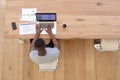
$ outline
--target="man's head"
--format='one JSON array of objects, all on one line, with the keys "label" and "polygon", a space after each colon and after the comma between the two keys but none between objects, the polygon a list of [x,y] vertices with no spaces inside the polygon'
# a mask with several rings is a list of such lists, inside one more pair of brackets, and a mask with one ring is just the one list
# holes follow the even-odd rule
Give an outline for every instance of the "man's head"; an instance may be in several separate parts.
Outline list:
[{"label": "man's head", "polygon": [[44,56],[46,53],[45,49],[46,45],[44,40],[40,38],[38,38],[35,42],[34,46],[38,51],[39,52],[38,55],[40,56]]},{"label": "man's head", "polygon": [[45,41],[43,39],[39,38],[35,41],[35,45],[34,43],[35,47],[36,48],[42,48],[46,46]]}]

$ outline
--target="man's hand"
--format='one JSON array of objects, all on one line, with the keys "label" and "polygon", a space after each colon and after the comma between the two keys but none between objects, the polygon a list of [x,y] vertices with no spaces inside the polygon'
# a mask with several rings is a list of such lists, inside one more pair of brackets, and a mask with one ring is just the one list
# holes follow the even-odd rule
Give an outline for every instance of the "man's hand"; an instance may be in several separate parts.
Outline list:
[{"label": "man's hand", "polygon": [[51,26],[49,24],[46,31],[48,34],[52,34]]},{"label": "man's hand", "polygon": [[36,34],[40,34],[43,30],[41,30],[41,28],[37,23],[36,26]]},{"label": "man's hand", "polygon": [[40,34],[43,30],[41,30],[41,26],[40,28],[39,24],[36,24],[36,30],[35,39],[39,38]]},{"label": "man's hand", "polygon": [[39,38],[40,34],[43,30],[42,31],[40,27],[37,23],[36,26],[36,33],[34,38],[30,47],[31,50],[34,50],[35,49],[34,44],[36,39]]},{"label": "man's hand", "polygon": [[46,32],[49,34],[53,42],[54,46],[55,47],[59,49],[60,47],[58,41],[57,41],[55,36],[54,36],[52,32],[51,27],[52,26],[48,25]]}]

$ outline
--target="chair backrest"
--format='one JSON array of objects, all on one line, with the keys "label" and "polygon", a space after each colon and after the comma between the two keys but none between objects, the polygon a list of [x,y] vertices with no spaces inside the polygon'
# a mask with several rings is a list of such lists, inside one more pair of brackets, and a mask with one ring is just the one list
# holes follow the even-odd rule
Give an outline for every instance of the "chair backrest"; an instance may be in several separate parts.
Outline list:
[{"label": "chair backrest", "polygon": [[58,63],[58,58],[57,60],[51,63],[41,64],[39,64],[39,71],[55,71]]}]

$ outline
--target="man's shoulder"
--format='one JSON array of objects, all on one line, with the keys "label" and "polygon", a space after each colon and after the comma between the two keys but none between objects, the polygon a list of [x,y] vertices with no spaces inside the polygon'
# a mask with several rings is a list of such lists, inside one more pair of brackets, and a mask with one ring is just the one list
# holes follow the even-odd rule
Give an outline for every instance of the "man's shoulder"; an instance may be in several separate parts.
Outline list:
[{"label": "man's shoulder", "polygon": [[36,50],[31,50],[30,53],[30,55],[37,55],[38,53],[38,51]]},{"label": "man's shoulder", "polygon": [[60,52],[58,48],[52,48],[46,47],[47,54],[48,53],[59,53]]},{"label": "man's shoulder", "polygon": [[55,48],[46,47],[46,50],[60,50],[58,48],[54,47]]}]

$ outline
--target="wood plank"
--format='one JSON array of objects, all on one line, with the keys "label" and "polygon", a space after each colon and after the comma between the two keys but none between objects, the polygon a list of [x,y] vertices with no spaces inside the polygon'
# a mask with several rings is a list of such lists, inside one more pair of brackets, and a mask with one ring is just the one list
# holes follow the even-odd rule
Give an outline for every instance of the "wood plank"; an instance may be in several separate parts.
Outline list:
[{"label": "wood plank", "polygon": [[[20,14],[21,8],[25,7],[29,8],[33,7],[38,8],[38,12],[53,12],[57,13],[57,32],[56,37],[61,39],[78,38],[90,39],[103,38],[119,38],[120,36],[120,34],[118,34],[120,31],[120,27],[119,29],[120,23],[120,17],[118,13],[120,12],[119,10],[119,6],[120,2],[118,0],[114,1],[105,1],[102,3],[97,0],[89,1],[78,1],[70,0],[64,1],[58,0],[48,1],[44,0],[37,1],[29,1],[29,3],[22,0],[20,1],[8,1],[7,4],[6,21],[5,34],[6,38],[31,38],[34,36],[32,35],[19,36],[19,29],[15,31],[13,31],[11,27],[10,28],[11,22],[15,21],[17,22],[17,26],[19,26],[20,20]],[[43,35],[40,37],[44,38],[48,38],[50,36],[46,35]],[[68,26],[65,30],[63,27],[62,27],[64,23],[65,24]],[[43,6],[46,5],[48,6]],[[90,13],[92,12],[93,14]],[[116,13],[118,14],[113,14]],[[41,1],[41,3],[39,2]],[[53,4],[55,5],[52,5]]]},{"label": "wood plank", "polygon": [[[0,47],[0,65],[2,65],[3,61],[3,49],[4,48]],[[2,73],[2,67],[4,66],[0,66],[0,80],[2,80],[2,75],[1,77]],[[0,36],[0,41],[1,39],[0,44],[0,45],[4,45],[3,44],[2,40],[3,41]]]},{"label": "wood plank", "polygon": [[64,47],[65,43],[65,40],[59,40],[60,46],[60,54],[57,68],[54,74],[54,80],[64,80],[65,74],[65,61],[64,54],[66,54],[64,48],[65,50],[65,45]]},{"label": "wood plank", "polygon": [[86,73],[86,80],[96,80],[96,72],[95,59],[95,52],[93,44],[93,40],[85,40],[85,50],[86,48],[85,52],[86,60],[85,58],[86,63],[85,61]]},{"label": "wood plank", "polygon": [[3,52],[4,54],[3,48],[4,42],[3,44],[4,40],[4,34],[3,36],[4,33],[3,28],[4,30],[5,22],[5,14],[4,16],[5,12],[5,6],[3,6],[3,2],[5,1],[0,0],[0,20],[1,18],[0,23],[0,66],[1,64],[0,69],[0,80],[3,80],[3,75],[2,77],[3,73],[3,66],[4,68],[3,61],[3,54],[4,56]]},{"label": "wood plank", "polygon": [[[60,24],[58,24],[58,31],[56,35],[57,38],[67,39],[72,38],[83,38],[88,39],[88,38],[92,39],[93,37],[93,39],[98,38],[119,38],[120,36],[120,34],[118,34],[120,31],[120,27],[119,29],[120,23],[119,25],[120,19],[120,17],[118,16],[79,16],[79,18],[77,16],[72,16],[71,18],[70,14],[68,17],[68,14],[65,18],[64,16],[64,20],[63,18],[60,17],[58,18],[64,21],[59,22],[62,23]],[[18,32],[19,32],[18,30],[14,31],[10,28],[12,27],[6,27],[5,30],[5,34],[7,38],[21,38],[19,37],[26,38],[31,38],[35,35],[28,35],[20,36]],[[64,22],[66,22],[65,24],[69,25],[68,26],[68,27],[64,29],[62,26],[63,23],[64,25]],[[41,35],[41,37],[45,38],[49,36],[47,35]],[[85,21],[79,21],[79,19],[81,19]],[[10,26],[11,23],[12,22],[8,22]],[[78,18],[78,20],[76,19]],[[13,21],[12,19],[11,21]],[[69,19],[70,18],[72,19]]]},{"label": "wood plank", "polygon": [[[4,32],[2,31],[1,30],[3,30],[3,29],[2,25],[3,26],[6,24],[1,24],[6,22],[4,21],[0,21],[0,27],[1,25],[0,30],[0,45],[1,45],[0,48],[0,66],[1,64],[0,69],[0,80],[2,80],[2,72],[3,70],[2,69],[3,65],[2,67],[3,63],[3,49],[2,44],[3,46],[3,42],[4,38],[3,40],[4,35],[3,37]],[[0,19],[4,20],[5,19],[4,16],[4,10],[0,8]]]},{"label": "wood plank", "polygon": [[84,48],[85,48],[84,44],[84,40],[76,39],[78,40],[66,40],[65,42],[65,46],[66,46],[64,50],[65,54],[64,52],[64,57],[65,61],[64,59],[65,66],[64,64],[65,68],[65,80],[74,80],[72,79],[77,80],[85,80],[86,79],[85,75],[86,77],[85,66],[85,58],[84,51],[85,53]]},{"label": "wood plank", "polygon": [[[9,53],[8,51],[4,51],[4,55],[3,59],[4,67],[3,76],[2,80],[5,80],[9,78],[9,80],[16,80],[14,79],[23,80],[30,80],[37,79],[48,80],[46,79],[54,80],[59,78],[64,80],[68,80],[68,79],[72,80],[73,79],[78,80],[82,79],[83,80],[92,79],[94,80],[95,78],[99,80],[109,80],[110,77],[110,80],[116,79],[114,80],[119,80],[120,77],[119,76],[120,68],[119,70],[120,62],[119,58],[120,56],[119,54],[120,52],[113,53],[107,52],[101,53],[95,50],[94,49],[92,46],[93,43],[91,42],[94,40],[84,40],[76,39],[74,40],[65,40],[60,41],[61,43],[61,50],[62,50],[59,61],[61,61],[60,62],[56,71],[54,72],[42,72],[38,71],[38,65],[35,64],[30,61],[28,56],[29,48],[29,44],[28,40],[26,41],[25,42],[21,48],[16,46],[13,46],[14,48],[16,47],[20,50],[15,50],[15,53],[10,47],[9,49]],[[18,65],[15,60],[20,61],[22,64],[21,68],[22,72],[18,72],[20,71],[16,68]],[[13,45],[13,40],[9,40],[4,42],[7,44],[11,44]],[[10,70],[12,68],[11,72],[9,72],[8,68],[8,66]],[[12,59],[6,60],[6,59],[8,57]],[[16,51],[21,53],[19,53],[16,55]],[[15,42],[16,45],[20,45],[19,44]],[[9,75],[7,78],[6,75],[9,74]],[[17,56],[19,59],[15,58]],[[20,73],[18,74],[13,74],[15,73]],[[16,75],[21,75],[21,77],[19,76]],[[3,49],[5,50],[7,47]],[[23,49],[22,51],[19,49]],[[18,60],[21,59],[22,58],[23,60]],[[9,67],[10,65],[11,67],[11,68]],[[12,58],[14,57],[15,59]],[[12,52],[12,56],[11,54]],[[21,54],[21,58],[20,56]],[[24,54],[24,58],[23,56]]]},{"label": "wood plank", "polygon": [[30,60],[29,56],[30,48],[29,41],[30,40],[26,39],[24,41],[24,47],[23,45],[24,50],[23,63],[23,72],[24,70],[23,75],[23,80],[33,80],[33,72],[32,68],[33,70],[33,65],[31,61]]},{"label": "wood plank", "polygon": [[[118,63],[120,62],[119,59],[120,58],[119,54],[120,52],[102,52],[104,53],[98,52],[100,53],[96,52],[95,51],[96,55],[96,74],[97,80],[104,80],[102,79],[109,80],[119,80],[118,76],[119,72],[119,68],[118,70],[119,64]],[[117,71],[116,69],[117,67]]]},{"label": "wood plank", "polygon": [[[22,75],[23,71],[22,73],[23,67],[22,61],[23,63],[22,56],[23,58],[23,53],[21,53],[22,50],[20,44],[19,45],[18,40],[14,40],[12,39],[10,40],[4,40],[4,43],[7,44],[3,46],[4,55],[3,56],[3,67],[2,80],[9,80],[7,79],[12,80],[22,80],[23,76]],[[11,46],[8,46],[9,45]]]},{"label": "wood plank", "polygon": [[116,75],[115,73],[116,80],[120,80],[120,76],[119,78],[120,72],[120,51],[118,51],[117,53],[116,51],[115,58],[116,60],[115,65],[115,69]]},{"label": "wood plank", "polygon": [[[46,0],[35,0],[37,1],[30,0],[26,0],[26,2],[23,0],[18,0],[14,1],[15,0],[11,1],[8,1],[8,2],[7,6],[10,7],[14,6],[11,4],[15,4],[13,5],[18,7],[18,9],[21,9],[17,6],[24,7],[38,7],[38,10],[41,12],[56,12],[64,14],[64,13],[70,15],[68,14],[72,15],[71,14],[75,15],[77,14],[82,15],[120,15],[120,14],[119,14],[120,10],[119,11],[120,5],[119,7],[120,1],[118,0],[102,0],[104,1],[96,0],[90,0],[92,1],[84,0],[85,1],[81,0],[76,0],[78,1],[70,0],[65,0],[67,1],[61,0],[54,0],[50,1]],[[48,6],[45,6],[46,5]]]}]

